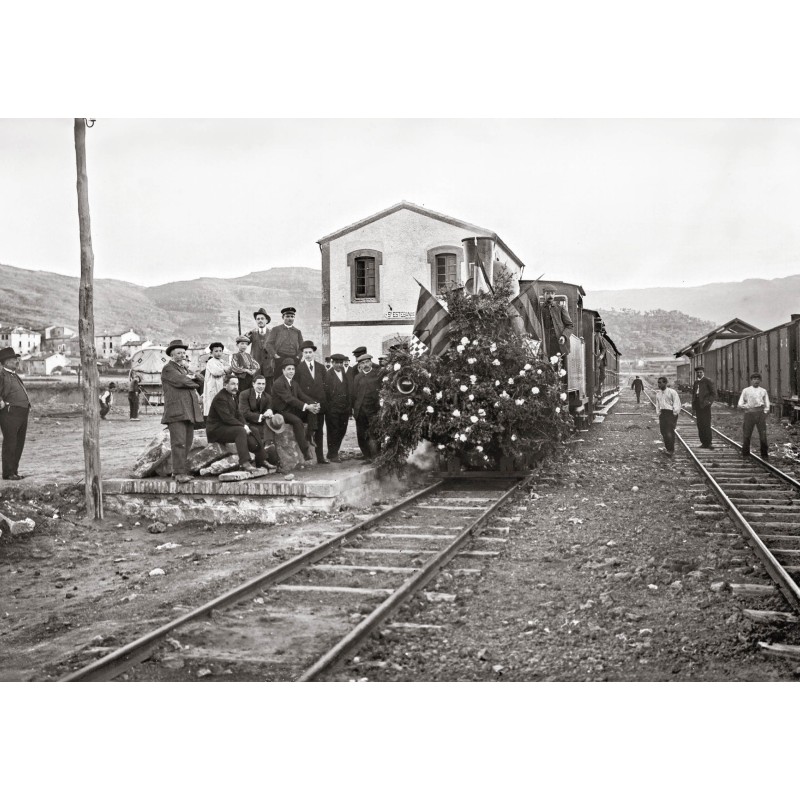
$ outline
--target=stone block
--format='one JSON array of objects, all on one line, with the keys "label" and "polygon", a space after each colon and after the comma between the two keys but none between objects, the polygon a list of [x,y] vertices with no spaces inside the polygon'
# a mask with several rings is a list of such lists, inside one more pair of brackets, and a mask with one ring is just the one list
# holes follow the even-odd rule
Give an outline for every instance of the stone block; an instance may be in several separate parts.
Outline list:
[{"label": "stone block", "polygon": [[199,473],[204,468],[236,452],[235,444],[228,444],[210,443],[197,450],[193,449],[187,461],[187,468],[189,473]]},{"label": "stone block", "polygon": [[167,459],[170,455],[170,440],[168,430],[165,428],[150,441],[136,460],[132,469],[132,476],[136,478],[143,478],[155,474],[157,467]]},{"label": "stone block", "polygon": [[304,463],[304,457],[295,439],[293,430],[289,425],[285,425],[283,429],[280,433],[275,434],[275,444],[278,455],[280,468],[283,473],[289,472]]},{"label": "stone block", "polygon": [[216,461],[208,466],[199,470],[201,476],[219,475],[225,472],[233,470],[239,466],[239,460],[237,455],[229,455],[222,459]]},{"label": "stone block", "polygon": [[252,472],[244,470],[235,471],[222,474],[219,475],[219,480],[223,482],[240,481],[255,478],[259,478],[270,474],[270,470],[265,468],[256,468],[256,470]]}]

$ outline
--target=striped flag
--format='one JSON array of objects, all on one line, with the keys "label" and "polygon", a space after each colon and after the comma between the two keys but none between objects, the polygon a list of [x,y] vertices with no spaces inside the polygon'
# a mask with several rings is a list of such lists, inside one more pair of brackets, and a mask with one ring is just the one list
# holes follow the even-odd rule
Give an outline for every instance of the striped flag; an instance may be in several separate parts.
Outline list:
[{"label": "striped flag", "polygon": [[[479,294],[483,291],[489,291],[494,295],[494,290],[478,250],[477,236],[475,242],[477,265],[480,271],[475,273],[474,280],[474,293]],[[485,288],[482,287],[480,279],[481,275],[485,284]]]},{"label": "striped flag", "polygon": [[516,330],[522,335],[528,335],[541,342],[544,338],[543,332],[542,313],[536,289],[535,281],[526,290],[511,301],[509,305],[509,315]]},{"label": "striped flag", "polygon": [[431,355],[437,356],[444,352],[449,346],[449,329],[451,318],[444,306],[423,286],[417,282],[420,286],[420,292],[416,314],[413,334],[426,347],[430,350]]}]

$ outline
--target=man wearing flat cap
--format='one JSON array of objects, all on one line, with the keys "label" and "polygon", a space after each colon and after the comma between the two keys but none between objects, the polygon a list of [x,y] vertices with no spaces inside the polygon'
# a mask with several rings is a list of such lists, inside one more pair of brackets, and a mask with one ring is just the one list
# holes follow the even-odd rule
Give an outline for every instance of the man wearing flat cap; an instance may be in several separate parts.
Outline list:
[{"label": "man wearing flat cap", "polygon": [[292,426],[296,441],[306,461],[311,461],[311,456],[305,432],[305,424],[310,414],[318,414],[322,407],[300,389],[295,376],[296,368],[294,359],[287,357],[281,364],[282,375],[273,382],[272,403],[272,409],[275,414],[281,414],[286,422]]},{"label": "man wearing flat cap", "polygon": [[363,355],[367,353],[367,348],[364,346],[357,346],[353,352],[354,360],[352,364],[347,368],[346,373],[352,384],[356,376],[360,372],[358,363],[358,359]]},{"label": "man wearing flat cap", "polygon": [[286,358],[293,358],[296,365],[299,360],[302,352],[303,337],[301,331],[294,326],[296,311],[295,307],[286,307],[281,310],[282,324],[275,326],[270,332],[266,343],[268,354],[273,360],[275,377],[281,375],[282,363]]},{"label": "man wearing flat cap", "polygon": [[357,438],[359,446],[366,461],[370,462],[380,452],[381,443],[374,434],[372,430],[378,417],[380,408],[379,401],[379,392],[382,382],[383,371],[373,368],[371,355],[365,353],[358,357],[358,365],[359,371],[353,382],[353,414],[356,424]]},{"label": "man wearing flat cap", "polygon": [[331,355],[332,367],[325,375],[325,422],[327,438],[327,457],[331,462],[340,462],[339,453],[340,447],[347,430],[352,404],[352,384],[345,373],[344,364],[346,357],[340,353]]},{"label": "man wearing flat cap", "polygon": [[716,398],[716,391],[713,382],[705,376],[703,366],[696,366],[695,371],[695,379],[692,389],[692,408],[694,413],[700,441],[700,447],[704,449],[713,449],[712,439],[711,408]]},{"label": "man wearing flat cap", "polygon": [[180,484],[192,480],[187,472],[186,461],[191,450],[195,425],[203,422],[203,411],[198,393],[203,387],[203,381],[188,368],[187,346],[180,339],[172,340],[166,350],[166,354],[170,359],[162,369],[161,376],[164,401],[164,409],[161,423],[167,425],[170,435],[173,475]]},{"label": "man wearing flat cap", "polygon": [[559,354],[566,355],[570,352],[570,336],[574,331],[573,323],[565,306],[555,302],[555,287],[546,284],[543,288],[544,301],[541,306],[544,335],[544,346],[547,357],[551,357]]},{"label": "man wearing flat cap", "polygon": [[313,357],[317,349],[311,340],[302,341],[302,358],[296,370],[296,380],[301,391],[320,406],[320,414],[308,414],[308,421],[307,440],[314,443],[316,459],[318,464],[326,464],[330,461],[325,457],[323,449],[323,427],[325,407],[325,397],[324,366]]},{"label": "man wearing flat cap", "polygon": [[17,372],[19,365],[19,357],[11,347],[0,348],[0,429],[3,435],[2,452],[2,480],[20,480],[25,477],[18,474],[18,467],[25,444],[28,421],[31,405],[26,388]]},{"label": "man wearing flat cap", "polygon": [[[253,315],[257,326],[246,334],[250,344],[250,355],[259,365],[258,373],[262,374],[265,378],[267,391],[271,393],[271,387],[274,375],[274,362],[269,353],[267,344],[270,331],[269,325],[271,318],[263,307],[255,311]],[[243,374],[237,373],[240,380],[240,389],[250,388],[242,383]]]},{"label": "man wearing flat cap", "polygon": [[[253,385],[254,379],[256,375],[264,377],[261,371],[261,365],[251,354],[247,352],[247,347],[250,343],[248,336],[241,335],[236,338],[237,351],[231,356],[231,373],[238,378],[240,394],[245,391],[249,390]],[[272,360],[267,358],[270,368],[272,367]]]}]

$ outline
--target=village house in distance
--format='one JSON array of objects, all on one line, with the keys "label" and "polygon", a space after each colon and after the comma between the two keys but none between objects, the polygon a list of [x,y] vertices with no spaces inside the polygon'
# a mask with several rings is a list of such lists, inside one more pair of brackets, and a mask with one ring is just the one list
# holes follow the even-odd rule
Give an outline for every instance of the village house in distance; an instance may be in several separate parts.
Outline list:
[{"label": "village house in distance", "polygon": [[375,358],[386,353],[391,345],[407,340],[412,335],[419,292],[417,281],[437,296],[457,284],[464,284],[469,288],[484,281],[478,262],[478,255],[492,284],[501,270],[507,272],[514,283],[514,292],[518,292],[524,264],[494,231],[403,201],[319,239],[322,269],[322,341],[324,356],[338,351],[348,355],[358,346],[363,344]]}]

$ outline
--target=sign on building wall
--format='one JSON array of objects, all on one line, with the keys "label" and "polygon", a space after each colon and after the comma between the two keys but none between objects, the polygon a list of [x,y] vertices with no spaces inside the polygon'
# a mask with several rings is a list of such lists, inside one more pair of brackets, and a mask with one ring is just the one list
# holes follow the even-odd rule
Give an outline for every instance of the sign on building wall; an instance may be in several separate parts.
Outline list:
[{"label": "sign on building wall", "polygon": [[406,320],[413,321],[415,318],[415,311],[386,311],[384,315],[386,319],[393,320]]}]

